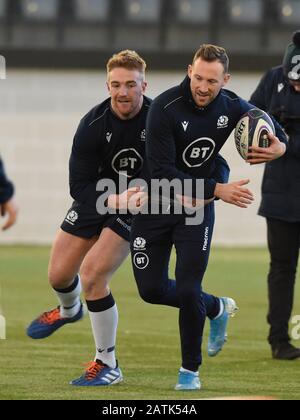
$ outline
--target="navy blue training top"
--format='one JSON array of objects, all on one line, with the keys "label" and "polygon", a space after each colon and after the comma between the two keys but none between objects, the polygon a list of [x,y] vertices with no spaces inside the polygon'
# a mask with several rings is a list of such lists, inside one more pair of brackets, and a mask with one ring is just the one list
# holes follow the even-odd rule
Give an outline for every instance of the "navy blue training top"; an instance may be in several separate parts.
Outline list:
[{"label": "navy blue training top", "polygon": [[[134,118],[127,120],[120,120],[111,109],[111,99],[109,98],[89,111],[82,119],[75,135],[69,165],[69,179],[71,196],[77,201],[95,207],[98,198],[103,192],[95,190],[99,180],[108,179],[114,181],[117,188],[120,174],[124,175],[129,181],[138,177],[145,178],[143,168],[145,154],[146,136],[146,120],[152,100],[145,96],[142,108]],[[228,182],[229,170],[227,163],[222,157],[218,155],[212,176],[220,183]],[[118,189],[117,193],[122,192]]]},{"label": "navy blue training top", "polygon": [[109,98],[95,107],[83,117],[75,134],[69,166],[69,179],[71,196],[77,201],[90,205],[94,207],[98,198],[102,193],[96,191],[96,185],[100,179],[109,179],[115,181],[117,187],[120,174],[124,175],[128,180],[133,179],[140,175],[143,164],[145,152],[146,132],[146,120],[149,108],[151,103],[151,99],[144,97],[143,105],[140,111],[134,118],[127,120],[122,120],[115,115],[111,108],[111,99]]},{"label": "navy blue training top", "polygon": [[[177,179],[183,181],[187,179],[193,179],[193,197],[197,197],[196,179],[204,179],[205,185],[205,199],[213,198],[217,181],[211,178],[211,174],[214,169],[215,159],[242,116],[254,106],[239,97],[234,93],[228,90],[222,89],[217,97],[207,107],[199,108],[193,99],[190,84],[190,78],[186,77],[182,84],[169,90],[162,94],[153,101],[148,116],[146,134],[147,138],[146,151],[147,164],[151,179],[166,179],[170,181]],[[276,134],[280,140],[286,143],[286,137],[280,125],[273,119],[276,129]]]}]

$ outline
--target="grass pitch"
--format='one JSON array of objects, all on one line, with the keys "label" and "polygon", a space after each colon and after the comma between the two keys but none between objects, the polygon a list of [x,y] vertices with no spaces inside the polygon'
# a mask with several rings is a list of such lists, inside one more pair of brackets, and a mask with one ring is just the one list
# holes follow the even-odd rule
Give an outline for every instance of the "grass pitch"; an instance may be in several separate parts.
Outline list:
[{"label": "grass pitch", "polygon": [[[209,359],[204,353],[204,362],[201,372],[203,391],[194,393],[180,393],[173,391],[180,362],[178,331],[178,310],[149,305],[142,302],[138,297],[129,261],[118,272],[111,285],[115,297],[118,303],[120,318],[118,338],[118,356],[125,378],[124,384],[102,389],[80,389],[71,387],[67,382],[81,375],[84,363],[94,358],[94,346],[88,318],[79,323],[66,326],[52,337],[43,341],[34,341],[27,338],[24,332],[27,324],[40,313],[55,307],[56,301],[47,283],[48,248],[24,247],[0,247],[1,306],[7,322],[7,340],[0,340],[0,399],[54,399],[141,400],[158,399],[162,400],[229,397],[236,396],[268,395],[281,399],[300,399],[299,373],[300,361],[282,362],[272,360],[267,342],[268,327],[266,322],[267,296],[266,278],[268,269],[268,253],[261,249],[213,249],[204,287],[206,291],[221,296],[231,296],[237,300],[240,310],[236,318],[229,322],[229,341],[220,355],[214,359]],[[294,314],[300,314],[300,296],[298,288],[295,299]]]}]

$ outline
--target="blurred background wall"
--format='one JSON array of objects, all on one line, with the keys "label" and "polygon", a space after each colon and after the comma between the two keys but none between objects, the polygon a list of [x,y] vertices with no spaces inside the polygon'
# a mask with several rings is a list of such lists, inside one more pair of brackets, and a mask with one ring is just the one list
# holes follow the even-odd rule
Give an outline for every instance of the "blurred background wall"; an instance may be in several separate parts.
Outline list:
[{"label": "blurred background wall", "polygon": [[104,64],[111,52],[128,46],[140,50],[151,63],[152,68],[172,68],[181,69],[190,58],[191,53],[203,42],[222,44],[230,53],[233,67],[237,70],[261,70],[281,59],[282,53],[291,32],[300,22],[300,0],[0,0],[0,49],[12,66],[49,67],[55,68],[94,67]]},{"label": "blurred background wall", "polygon": [[[181,81],[194,52],[202,42],[217,43],[227,48],[231,58],[232,81],[229,88],[248,100],[263,73],[271,66],[280,64],[286,46],[290,41],[292,32],[300,27],[300,0],[81,0],[0,0],[0,54],[7,59],[7,80],[0,80],[0,150],[11,178],[15,181],[17,188],[17,197],[21,210],[19,224],[5,235],[0,232],[0,243],[50,243],[71,202],[68,193],[68,160],[74,134],[80,118],[92,107],[107,97],[104,66],[111,54],[123,48],[135,49],[148,60],[148,95],[153,97]],[[256,194],[256,203],[251,209],[244,211],[218,202],[218,219],[214,243],[225,245],[252,245],[265,244],[265,221],[256,215],[260,199],[260,186],[263,167],[249,168],[238,155],[231,137],[223,151],[232,168],[232,179],[250,178],[252,188]]]}]

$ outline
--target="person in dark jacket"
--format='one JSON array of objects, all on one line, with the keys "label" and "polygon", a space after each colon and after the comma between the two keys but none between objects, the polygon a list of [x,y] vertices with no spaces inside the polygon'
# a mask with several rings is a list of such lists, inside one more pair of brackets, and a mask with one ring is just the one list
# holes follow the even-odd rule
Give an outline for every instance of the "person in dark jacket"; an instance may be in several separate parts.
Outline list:
[{"label": "person in dark jacket", "polygon": [[13,198],[14,194],[14,187],[12,183],[7,179],[4,168],[3,163],[0,157],[0,213],[2,217],[7,216],[7,220],[1,230],[6,230],[13,226],[16,222],[17,218],[17,212],[18,214],[17,208],[15,202]]},{"label": "person in dark jacket", "polygon": [[266,73],[250,100],[251,103],[273,115],[284,128],[289,137],[289,145],[287,153],[283,158],[267,164],[264,175],[262,189],[262,202],[258,213],[267,219],[269,249],[271,258],[271,265],[268,279],[269,293],[269,307],[268,322],[270,326],[269,342],[272,348],[273,359],[292,360],[300,357],[300,350],[292,346],[289,334],[289,322],[292,313],[293,305],[295,281],[299,255],[300,239],[300,30],[293,35],[293,41],[288,47],[284,59],[283,65],[272,69]]}]

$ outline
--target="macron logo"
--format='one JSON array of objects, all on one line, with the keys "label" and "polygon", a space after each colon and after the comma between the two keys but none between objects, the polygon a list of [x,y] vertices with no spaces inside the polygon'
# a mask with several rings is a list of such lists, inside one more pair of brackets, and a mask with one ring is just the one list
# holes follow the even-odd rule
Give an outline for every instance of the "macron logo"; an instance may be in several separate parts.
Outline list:
[{"label": "macron logo", "polygon": [[183,124],[182,125],[185,132],[186,132],[189,125],[189,122],[185,121],[181,123]]},{"label": "macron logo", "polygon": [[278,93],[280,93],[284,88],[284,84],[283,83],[279,83],[281,84],[278,84]]},{"label": "macron logo", "polygon": [[110,143],[112,137],[112,133],[109,133],[109,131],[106,135],[107,142]]},{"label": "macron logo", "polygon": [[208,247],[209,237],[209,227],[206,227],[205,232],[204,243],[203,247],[203,251],[207,251]]}]

